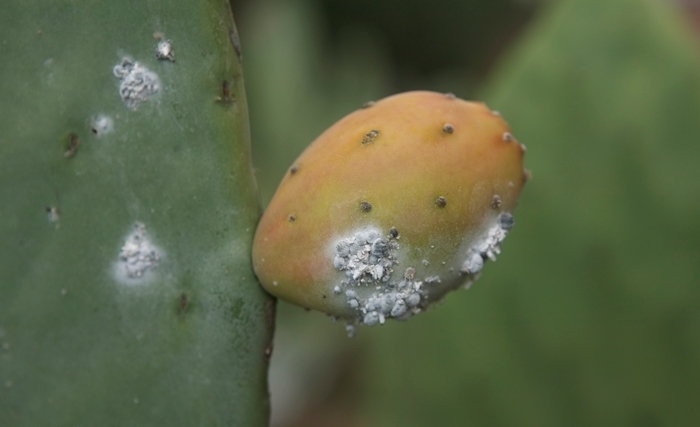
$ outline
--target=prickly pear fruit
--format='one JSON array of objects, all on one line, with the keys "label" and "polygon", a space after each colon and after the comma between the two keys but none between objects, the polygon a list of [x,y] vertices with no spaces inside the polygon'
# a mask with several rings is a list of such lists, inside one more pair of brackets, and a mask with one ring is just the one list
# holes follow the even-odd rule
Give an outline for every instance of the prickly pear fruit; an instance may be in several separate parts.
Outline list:
[{"label": "prickly pear fruit", "polygon": [[281,299],[348,320],[349,324],[381,325],[388,318],[407,319],[462,284],[468,285],[478,277],[485,261],[500,253],[500,244],[513,224],[512,212],[526,177],[523,168],[524,146],[514,139],[506,122],[483,104],[463,101],[450,94],[427,92],[408,92],[371,103],[340,120],[316,139],[294,163],[285,176],[257,228],[253,249],[254,268],[264,288]]}]

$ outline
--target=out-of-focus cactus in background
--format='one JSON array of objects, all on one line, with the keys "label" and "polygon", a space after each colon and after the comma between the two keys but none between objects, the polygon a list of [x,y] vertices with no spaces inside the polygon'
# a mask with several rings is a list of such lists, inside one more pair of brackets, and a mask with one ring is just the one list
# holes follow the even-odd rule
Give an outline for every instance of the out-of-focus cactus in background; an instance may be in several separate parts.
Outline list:
[{"label": "out-of-focus cactus in background", "polygon": [[[528,163],[534,174],[518,210],[518,222],[496,268],[461,298],[448,299],[443,308],[411,325],[416,329],[391,327],[370,338],[375,352],[363,374],[367,381],[367,401],[378,425],[585,426],[665,426],[698,425],[700,390],[700,263],[700,196],[697,168],[700,163],[700,59],[697,40],[692,39],[687,24],[661,2],[632,0],[573,0],[558,3],[546,11],[483,91],[486,102],[507,117],[518,138],[529,146]],[[397,382],[413,392],[393,393]],[[400,404],[404,410],[390,413],[382,409]],[[408,344],[431,351],[405,351]],[[448,333],[435,334],[440,327],[448,328]]]},{"label": "out-of-focus cactus in background", "polygon": [[0,426],[266,426],[269,410],[266,378],[274,312],[273,300],[260,289],[253,275],[249,252],[260,208],[251,165],[248,118],[238,39],[228,1],[8,1],[0,5],[0,288]]},{"label": "out-of-focus cactus in background", "polygon": [[[534,172],[517,210],[517,222],[497,263],[468,291],[447,296],[444,304],[408,321],[362,331],[348,342],[341,327],[316,312],[307,313],[281,302],[271,374],[274,426],[425,426],[672,426],[699,425],[700,341],[700,225],[700,184],[696,169],[700,162],[700,59],[698,41],[674,2],[638,0],[564,0],[545,3],[527,29],[480,87],[466,70],[461,84],[456,76],[471,65],[445,65],[442,73],[406,74],[407,60],[393,57],[389,35],[399,29],[356,25],[343,34],[338,16],[304,3],[257,2],[242,14],[242,36],[247,42],[249,83],[258,175],[265,186],[269,175],[277,175],[261,192],[268,198],[296,155],[323,129],[364,102],[402,89],[454,90],[461,97],[483,100],[506,117],[516,137],[528,146],[526,166]],[[303,70],[291,75],[268,67],[296,56],[304,57]],[[413,23],[416,37],[422,37],[437,15],[449,14],[451,9],[442,8]],[[324,38],[327,21],[336,25],[334,42]],[[285,104],[285,115],[266,113]],[[470,54],[454,47],[450,52],[457,57]],[[387,27],[392,27],[391,14],[383,15]],[[475,17],[461,16],[464,27]]]}]

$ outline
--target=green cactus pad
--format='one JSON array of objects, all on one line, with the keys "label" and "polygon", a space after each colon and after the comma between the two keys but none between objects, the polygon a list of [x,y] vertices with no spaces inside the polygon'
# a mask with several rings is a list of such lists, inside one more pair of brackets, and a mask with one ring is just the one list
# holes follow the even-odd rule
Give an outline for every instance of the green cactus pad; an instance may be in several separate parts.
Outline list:
[{"label": "green cactus pad", "polygon": [[250,263],[250,247],[260,208],[250,162],[249,131],[238,40],[227,1],[10,1],[4,3],[0,17],[0,153],[0,426],[220,425],[265,426],[268,418],[266,377],[275,304],[257,285]]}]

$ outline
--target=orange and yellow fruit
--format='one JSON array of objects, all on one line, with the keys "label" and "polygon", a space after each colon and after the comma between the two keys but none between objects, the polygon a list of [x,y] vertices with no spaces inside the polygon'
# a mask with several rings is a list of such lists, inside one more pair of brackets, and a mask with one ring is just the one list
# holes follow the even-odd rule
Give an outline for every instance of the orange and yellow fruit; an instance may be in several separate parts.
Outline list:
[{"label": "orange and yellow fruit", "polygon": [[464,101],[450,95],[428,92],[410,92],[389,97],[350,114],[331,126],[310,145],[291,166],[259,223],[253,247],[254,268],[264,288],[281,299],[345,319],[351,324],[379,325],[389,318],[404,319],[419,312],[452,290],[479,277],[485,259],[495,259],[502,240],[513,225],[512,213],[527,176],[523,168],[524,146],[515,140],[506,121],[483,104]]}]

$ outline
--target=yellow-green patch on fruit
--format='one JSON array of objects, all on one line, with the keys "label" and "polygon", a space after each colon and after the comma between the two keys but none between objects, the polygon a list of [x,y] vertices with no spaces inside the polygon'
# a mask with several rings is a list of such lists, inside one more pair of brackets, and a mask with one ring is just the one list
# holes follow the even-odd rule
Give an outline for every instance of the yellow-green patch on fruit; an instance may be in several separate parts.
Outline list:
[{"label": "yellow-green patch on fruit", "polygon": [[384,99],[348,115],[330,127],[311,144],[292,165],[259,223],[253,247],[254,268],[264,288],[281,299],[346,319],[352,323],[379,324],[390,318],[404,319],[422,310],[449,291],[478,278],[485,259],[495,259],[503,239],[513,224],[512,212],[524,182],[523,162],[524,148],[513,136],[507,123],[483,104],[464,101],[449,95],[429,92],[409,92]]}]

